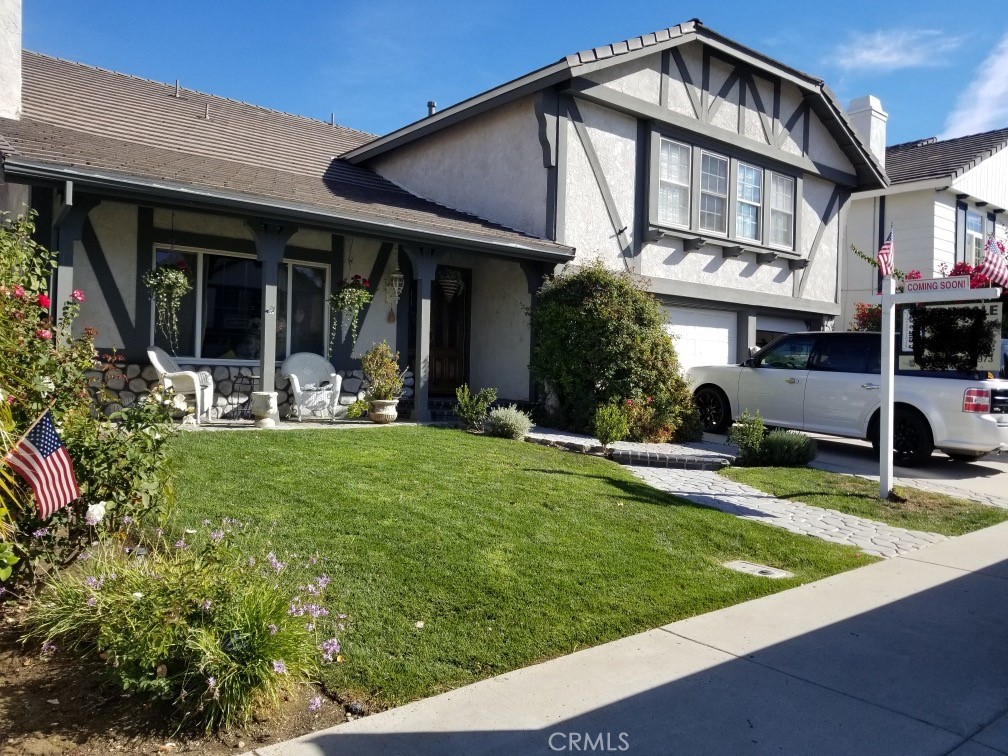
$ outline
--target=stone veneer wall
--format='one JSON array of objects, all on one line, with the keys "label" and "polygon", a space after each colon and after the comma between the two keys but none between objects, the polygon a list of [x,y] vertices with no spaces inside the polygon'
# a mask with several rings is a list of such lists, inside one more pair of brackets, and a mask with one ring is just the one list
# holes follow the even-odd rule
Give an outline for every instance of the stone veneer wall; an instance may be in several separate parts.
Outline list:
[{"label": "stone veneer wall", "polygon": [[[149,393],[159,385],[158,374],[152,365],[129,364],[111,366],[101,370],[89,371],[90,387],[103,412],[107,415],[133,404],[143,395]],[[257,381],[251,378],[257,367],[207,366],[181,364],[182,370],[208,371],[214,378],[213,406],[210,411],[210,419],[234,419],[247,411],[251,392],[257,390]],[[364,399],[367,382],[361,371],[337,371],[343,377],[337,417],[345,416],[346,408],[358,398]],[[275,380],[279,411],[282,418],[291,417],[292,396],[288,392],[290,382],[276,371]],[[413,373],[408,371],[405,376],[402,398],[411,400],[413,396]],[[193,397],[186,397],[191,405]]]}]

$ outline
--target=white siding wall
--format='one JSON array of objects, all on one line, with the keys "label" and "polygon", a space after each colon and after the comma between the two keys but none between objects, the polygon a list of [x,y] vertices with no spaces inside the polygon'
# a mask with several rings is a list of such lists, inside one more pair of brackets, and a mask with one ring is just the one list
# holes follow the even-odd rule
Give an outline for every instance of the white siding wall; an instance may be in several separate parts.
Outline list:
[{"label": "white siding wall", "polygon": [[974,168],[955,181],[953,185],[954,192],[968,194],[972,197],[988,202],[992,206],[1000,208],[1008,208],[1008,150],[1002,150],[996,154],[982,161]]}]

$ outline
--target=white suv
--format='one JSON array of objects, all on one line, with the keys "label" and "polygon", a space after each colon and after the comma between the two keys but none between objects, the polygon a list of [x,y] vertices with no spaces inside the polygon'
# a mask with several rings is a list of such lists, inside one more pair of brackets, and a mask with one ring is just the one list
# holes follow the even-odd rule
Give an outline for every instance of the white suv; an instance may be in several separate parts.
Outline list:
[{"label": "white suv", "polygon": [[[706,430],[720,433],[745,411],[759,412],[767,425],[870,440],[877,449],[879,433],[881,334],[866,332],[811,332],[790,334],[781,337],[739,365],[694,367],[687,372]],[[958,460],[976,459],[992,451],[1008,451],[1008,381],[957,373],[898,373],[895,380],[894,461],[906,467],[923,463],[936,447]]]}]

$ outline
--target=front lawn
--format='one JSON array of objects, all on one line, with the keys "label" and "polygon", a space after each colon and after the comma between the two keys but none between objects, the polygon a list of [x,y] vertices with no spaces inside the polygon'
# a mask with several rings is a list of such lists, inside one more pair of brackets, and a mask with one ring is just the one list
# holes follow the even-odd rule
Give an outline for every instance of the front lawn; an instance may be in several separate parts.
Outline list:
[{"label": "front lawn", "polygon": [[879,485],[877,481],[809,468],[731,467],[723,470],[722,474],[734,481],[753,487],[778,497],[837,511],[913,530],[936,532],[946,535],[961,535],[1008,520],[1008,510],[912,488],[894,487],[894,493],[903,501],[884,501],[879,498]]},{"label": "front lawn", "polygon": [[[335,693],[363,697],[376,706],[396,705],[526,665],[810,581],[874,561],[858,551],[749,522],[679,500],[646,486],[614,463],[525,443],[473,436],[459,431],[416,427],[374,429],[214,432],[186,433],[172,441],[177,468],[177,526],[230,516],[259,527],[260,536],[280,553],[319,554],[318,570],[328,572],[327,604],[350,615],[343,640],[345,662],[328,667],[326,686]],[[736,558],[788,569],[796,578],[778,581],[735,573],[719,565]]]}]

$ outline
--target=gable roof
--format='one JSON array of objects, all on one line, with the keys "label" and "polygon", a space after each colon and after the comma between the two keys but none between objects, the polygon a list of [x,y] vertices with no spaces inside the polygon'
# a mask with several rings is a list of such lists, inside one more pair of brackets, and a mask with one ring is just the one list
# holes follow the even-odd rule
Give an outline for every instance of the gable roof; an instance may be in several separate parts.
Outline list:
[{"label": "gable roof", "polygon": [[893,184],[935,179],[953,179],[958,178],[981,162],[1008,146],[1008,127],[996,130],[940,141],[935,138],[924,139],[890,146],[886,150],[886,170]]},{"label": "gable roof", "polygon": [[82,185],[131,196],[152,195],[192,204],[236,207],[243,211],[325,225],[339,224],[347,229],[529,256],[570,259],[571,249],[417,197],[365,167],[351,165],[336,158],[342,152],[372,140],[373,134],[185,89],[143,79],[25,51],[22,56],[22,119],[0,119],[0,149],[8,175],[74,181]]},{"label": "gable roof", "polygon": [[767,71],[795,85],[806,94],[812,108],[854,166],[863,188],[876,188],[887,184],[886,172],[861,139],[834,95],[821,79],[811,76],[715,32],[695,19],[668,28],[619,42],[593,48],[567,56],[556,62],[468,99],[367,143],[350,149],[341,156],[352,163],[358,164],[429,134],[503,104],[600,69],[619,64],[639,56],[652,54],[693,41],[699,41],[740,60]]}]

